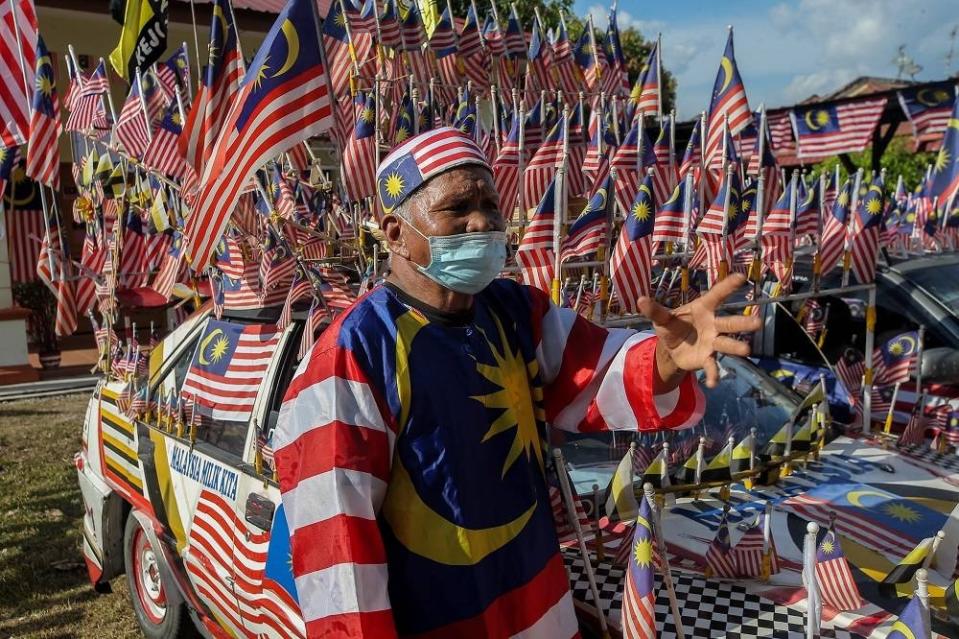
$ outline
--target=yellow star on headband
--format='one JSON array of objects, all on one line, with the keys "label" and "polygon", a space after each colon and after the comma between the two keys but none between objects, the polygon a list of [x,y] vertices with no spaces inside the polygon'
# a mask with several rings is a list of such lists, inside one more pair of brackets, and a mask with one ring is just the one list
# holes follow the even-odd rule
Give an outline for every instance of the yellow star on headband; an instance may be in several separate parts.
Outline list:
[{"label": "yellow star on headband", "polygon": [[392,199],[397,199],[403,192],[405,188],[405,184],[401,176],[398,173],[394,172],[387,176],[384,184],[384,188],[388,196]]}]

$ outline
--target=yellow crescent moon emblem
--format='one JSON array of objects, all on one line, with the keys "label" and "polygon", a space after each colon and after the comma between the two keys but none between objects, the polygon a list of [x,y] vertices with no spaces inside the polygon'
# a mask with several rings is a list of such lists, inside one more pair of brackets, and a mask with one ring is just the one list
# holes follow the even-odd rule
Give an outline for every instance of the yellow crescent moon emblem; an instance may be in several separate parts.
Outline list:
[{"label": "yellow crescent moon emblem", "polygon": [[847,496],[847,500],[853,505],[857,507],[866,509],[871,507],[862,504],[862,498],[868,496],[874,496],[880,498],[884,501],[889,500],[892,496],[875,491],[865,490],[850,491]]},{"label": "yellow crescent moon emblem", "polygon": [[916,101],[925,106],[934,107],[947,100],[949,96],[947,92],[945,92],[940,89],[935,89],[923,88],[918,91],[916,95]]},{"label": "yellow crescent moon emblem", "polygon": [[[437,562],[449,565],[474,565],[512,540],[523,530],[536,508],[536,501],[517,518],[502,525],[479,529],[472,529],[454,524],[435,511],[422,500],[399,456],[393,469],[382,512],[396,538],[410,551]],[[427,320],[420,313],[411,310],[397,318],[396,381],[397,394],[400,400],[400,427],[403,428],[408,418],[411,395],[408,355],[414,339]]]},{"label": "yellow crescent moon emblem", "polygon": [[811,117],[817,112],[811,109],[807,111],[804,117],[805,124],[810,131],[815,131],[819,130],[822,126],[817,125]]},{"label": "yellow crescent moon emblem", "polygon": [[594,211],[602,210],[606,208],[607,200],[607,192],[605,188],[602,188],[597,191],[596,196],[594,196],[598,198],[597,207],[590,207],[591,210]]},{"label": "yellow crescent moon emblem", "polygon": [[959,129],[959,119],[955,118],[950,118],[947,123],[947,128],[952,128]]},{"label": "yellow crescent moon emblem", "polygon": [[722,94],[728,87],[732,81],[733,75],[732,63],[730,59],[724,56],[721,61],[721,68],[724,74],[724,81],[720,89],[719,94]]},{"label": "yellow crescent moon emblem", "polygon": [[281,29],[286,39],[288,48],[286,60],[282,66],[272,77],[275,78],[282,75],[290,69],[294,65],[298,58],[299,54],[299,38],[294,24],[287,18],[282,25]]},{"label": "yellow crescent moon emblem", "polygon": [[904,345],[903,352],[904,355],[910,355],[915,350],[916,344],[916,339],[911,336],[905,336],[899,339],[899,342]]},{"label": "yellow crescent moon emblem", "polygon": [[916,639],[915,635],[909,627],[901,620],[897,620],[893,625],[890,632],[889,636],[891,637],[893,633],[898,632],[908,639]]},{"label": "yellow crescent moon emblem", "polygon": [[213,340],[216,337],[223,334],[223,330],[219,328],[214,330],[201,341],[198,360],[201,365],[209,365],[211,362],[207,359],[206,354],[207,347]]},{"label": "yellow crescent moon emblem", "polygon": [[11,173],[11,184],[8,189],[5,199],[8,204],[15,207],[27,205],[33,202],[37,194],[36,187],[36,183],[32,180],[27,179],[23,168],[18,166]]},{"label": "yellow crescent moon emblem", "polygon": [[220,24],[221,32],[224,39],[227,37],[228,31],[228,23],[226,18],[223,12],[221,5],[214,5],[213,15],[214,19],[218,20]]}]

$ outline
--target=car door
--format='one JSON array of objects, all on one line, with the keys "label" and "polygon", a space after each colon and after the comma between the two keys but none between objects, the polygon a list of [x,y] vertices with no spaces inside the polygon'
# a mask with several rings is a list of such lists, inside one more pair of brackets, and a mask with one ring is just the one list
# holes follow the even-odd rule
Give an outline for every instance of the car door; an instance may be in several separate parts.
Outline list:
[{"label": "car door", "polygon": [[234,563],[237,573],[236,590],[248,632],[254,636],[283,637],[306,636],[300,613],[292,573],[289,533],[282,507],[279,488],[274,476],[271,450],[269,446],[270,434],[276,425],[283,396],[296,368],[301,325],[297,323],[288,328],[279,345],[278,354],[271,366],[264,387],[262,406],[258,406],[255,418],[245,450],[244,463],[240,466],[235,515],[242,532],[234,548]]},{"label": "car door", "polygon": [[207,318],[185,343],[175,344],[152,390],[157,404],[156,416],[149,423],[153,471],[153,491],[161,508],[156,514],[175,539],[184,570],[198,598],[212,617],[235,637],[247,634],[244,608],[238,596],[237,582],[245,577],[235,564],[234,549],[240,539],[246,539],[247,529],[236,517],[240,469],[266,374],[276,356],[279,333],[274,326],[233,319]]}]

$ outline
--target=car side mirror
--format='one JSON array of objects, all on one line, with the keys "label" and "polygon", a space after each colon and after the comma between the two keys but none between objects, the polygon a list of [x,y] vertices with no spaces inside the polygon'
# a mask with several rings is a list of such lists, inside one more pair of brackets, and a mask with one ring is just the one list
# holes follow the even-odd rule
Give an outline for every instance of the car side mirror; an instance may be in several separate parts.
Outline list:
[{"label": "car side mirror", "polygon": [[266,531],[270,530],[275,510],[275,504],[265,496],[252,492],[248,494],[245,507],[245,520],[250,523]]}]

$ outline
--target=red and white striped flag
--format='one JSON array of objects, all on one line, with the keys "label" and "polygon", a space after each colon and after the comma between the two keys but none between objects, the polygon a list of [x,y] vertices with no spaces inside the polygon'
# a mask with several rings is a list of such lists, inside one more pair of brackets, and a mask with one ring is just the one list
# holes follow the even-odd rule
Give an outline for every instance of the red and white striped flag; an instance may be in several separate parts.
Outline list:
[{"label": "red and white striped flag", "polygon": [[375,194],[376,149],[375,126],[376,113],[375,108],[375,95],[371,93],[365,98],[365,106],[359,111],[352,134],[347,139],[342,158],[342,168],[343,184],[349,202],[361,202]]},{"label": "red and white striped flag", "polygon": [[505,141],[501,145],[499,153],[492,165],[495,186],[500,198],[500,208],[507,218],[511,218],[517,201],[519,157],[519,116],[515,112],[512,117],[511,127]]},{"label": "red and white striped flag", "polygon": [[223,134],[225,121],[240,89],[240,81],[243,71],[243,61],[238,49],[238,38],[232,10],[228,0],[213,0],[213,16],[211,25],[209,47],[210,57],[201,79],[201,83],[183,129],[180,141],[181,153],[199,176],[203,176],[205,165],[212,156],[215,144]]},{"label": "red and white striped flag", "polygon": [[555,212],[555,180],[553,180],[546,190],[524,233],[516,254],[516,261],[521,267],[525,283],[548,293],[551,289],[554,267],[553,236],[553,228]]},{"label": "red and white striped flag", "polygon": [[[314,3],[304,0],[290,0],[271,29],[245,77],[241,92],[217,143],[196,206],[186,225],[187,253],[195,270],[205,268],[243,189],[257,169],[268,160],[313,136],[329,130],[334,123],[326,75],[320,56]],[[297,33],[298,49],[290,49],[287,32]],[[281,60],[285,61],[275,73],[269,70]],[[299,55],[287,60],[293,52]]]},{"label": "red and white striped flag", "polygon": [[840,544],[839,538],[833,530],[829,529],[817,545],[817,554],[815,570],[823,602],[838,611],[850,611],[857,610],[863,607],[864,603]]},{"label": "red and white striped flag", "polygon": [[7,148],[27,142],[30,129],[30,107],[34,86],[34,74],[36,66],[38,31],[33,0],[6,0],[0,4],[0,142]]},{"label": "red and white striped flag", "polygon": [[117,139],[131,157],[141,158],[150,142],[151,132],[151,125],[143,96],[141,76],[138,72],[134,79],[129,92],[117,120],[114,131]]},{"label": "red and white striped flag", "polygon": [[51,58],[42,39],[38,36],[34,93],[32,103],[32,114],[30,124],[30,135],[27,151],[26,172],[27,176],[54,189],[59,189],[59,173],[60,163],[59,138],[61,131],[60,108]]},{"label": "red and white striped flag", "polygon": [[559,166],[564,161],[563,154],[564,139],[566,134],[566,118],[564,114],[555,124],[541,145],[537,149],[525,169],[523,179],[523,197],[526,204],[540,201],[554,177]]},{"label": "red and white striped flag", "polygon": [[104,61],[101,59],[94,71],[86,78],[81,78],[79,74],[73,81],[81,83],[79,90],[73,90],[67,104],[71,110],[65,125],[65,130],[84,132],[96,128],[104,128],[107,117],[103,103],[105,94],[110,90]]},{"label": "red and white striped flag", "polygon": [[807,160],[828,157],[842,153],[863,151],[871,142],[872,134],[878,125],[887,104],[887,97],[874,100],[856,100],[841,104],[829,104],[795,108],[789,113],[798,139],[798,157]]}]

